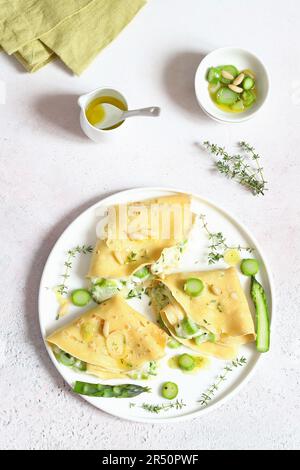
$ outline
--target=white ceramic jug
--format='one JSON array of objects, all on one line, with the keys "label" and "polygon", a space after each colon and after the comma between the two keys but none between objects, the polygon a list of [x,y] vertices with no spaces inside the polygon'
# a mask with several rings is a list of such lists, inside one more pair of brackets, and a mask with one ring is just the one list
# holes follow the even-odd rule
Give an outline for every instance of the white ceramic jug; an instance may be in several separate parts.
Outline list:
[{"label": "white ceramic jug", "polygon": [[[121,101],[124,105],[127,111],[128,107],[127,101],[124,96],[118,91],[114,89],[110,88],[100,88],[79,97],[78,102],[81,109],[80,116],[80,124],[83,131],[90,139],[96,142],[101,142],[108,135],[117,133],[120,126],[113,129],[107,130],[98,129],[94,126],[90,124],[86,116],[86,109],[90,102],[99,97],[103,96],[107,96],[115,98]],[[119,125],[124,125],[124,122]]]}]

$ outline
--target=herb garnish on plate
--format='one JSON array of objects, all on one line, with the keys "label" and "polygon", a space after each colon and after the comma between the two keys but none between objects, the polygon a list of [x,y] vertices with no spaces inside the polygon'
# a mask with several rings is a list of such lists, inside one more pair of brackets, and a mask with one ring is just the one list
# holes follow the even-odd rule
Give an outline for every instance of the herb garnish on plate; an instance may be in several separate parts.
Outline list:
[{"label": "herb garnish on plate", "polygon": [[[161,412],[162,411],[170,411],[168,410],[175,408],[176,410],[180,410],[187,405],[181,399],[179,402],[178,398],[175,402],[168,403],[154,404],[143,403],[142,405],[138,407],[143,409],[151,413],[157,414]],[[129,406],[131,408],[136,407],[138,406],[134,403],[130,403]]]},{"label": "herb garnish on plate", "polygon": [[63,279],[62,283],[57,286],[57,292],[62,295],[67,295],[68,293],[68,288],[67,283],[70,276],[70,272],[72,268],[73,261],[77,254],[87,254],[92,252],[93,251],[93,247],[89,245],[85,245],[79,246],[79,245],[71,249],[67,252],[67,258],[64,264],[65,269],[63,274],[61,276]]},{"label": "herb garnish on plate", "polygon": [[223,233],[221,232],[212,232],[209,230],[205,215],[201,213],[200,218],[202,222],[203,227],[207,234],[210,244],[209,242],[208,264],[214,264],[224,258],[224,255],[227,250],[236,250],[240,252],[245,251],[251,253],[255,250],[250,247],[244,247],[239,245],[235,246],[229,246]]},{"label": "herb garnish on plate", "polygon": [[237,358],[227,365],[225,366],[223,371],[217,378],[214,384],[212,384],[206,392],[202,393],[201,397],[199,401],[200,405],[204,407],[208,405],[208,404],[212,399],[216,392],[217,391],[218,391],[220,386],[222,382],[226,381],[228,374],[234,370],[236,368],[244,366],[247,362],[246,358],[242,356],[241,358]]}]

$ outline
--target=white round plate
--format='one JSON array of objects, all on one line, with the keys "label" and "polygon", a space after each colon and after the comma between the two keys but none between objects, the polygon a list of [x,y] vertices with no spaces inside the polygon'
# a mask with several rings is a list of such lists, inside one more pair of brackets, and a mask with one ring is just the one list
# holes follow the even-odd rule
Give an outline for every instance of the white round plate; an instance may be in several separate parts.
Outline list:
[{"label": "white round plate", "polygon": [[[134,421],[155,423],[156,422],[178,421],[202,415],[218,407],[239,390],[252,373],[261,356],[256,350],[254,343],[241,347],[239,354],[247,359],[247,363],[243,367],[233,368],[207,405],[203,406],[199,403],[202,393],[207,391],[223,371],[228,362],[210,358],[210,367],[195,374],[185,374],[176,369],[170,369],[167,364],[168,357],[185,351],[184,346],[178,350],[167,349],[167,355],[161,362],[158,376],[148,381],[138,381],[139,384],[152,387],[151,393],[144,393],[133,399],[99,398],[82,397],[97,408],[118,417]],[[57,321],[56,317],[58,306],[53,288],[60,283],[68,250],[78,245],[94,245],[96,238],[97,209],[131,201],[138,201],[182,192],[174,189],[158,188],[141,188],[121,192],[106,198],[83,212],[64,232],[58,240],[51,252],[45,266],[41,281],[39,295],[39,314],[41,330],[43,338],[61,326],[82,313],[82,309],[73,307],[67,316]],[[272,313],[272,283],[270,273],[260,248],[250,233],[241,224],[219,207],[197,195],[192,194],[195,213],[206,214],[208,226],[212,232],[223,232],[230,245],[248,246],[255,249],[255,256],[260,262],[261,267],[258,279],[264,286],[271,311]],[[189,247],[184,254],[177,271],[194,271],[227,267],[223,262],[209,266],[207,260],[208,238],[200,223],[192,232]],[[160,386],[165,381],[173,381],[178,384],[179,392],[178,399],[183,401],[186,406],[180,409],[173,408],[156,414],[142,408],[143,403],[167,405],[169,402],[160,396]],[[70,290],[86,285],[85,279],[91,255],[81,255],[74,260],[69,283]],[[55,358],[50,347],[45,343],[48,352],[56,368],[70,386],[77,380],[98,383],[98,379],[85,373],[78,373],[58,363]],[[130,305],[153,320],[148,296],[144,296],[142,300],[129,300]],[[249,293],[250,280],[241,274],[240,278],[246,292]],[[250,297],[247,295],[254,316],[255,312]],[[122,380],[111,380],[113,384],[122,383]],[[128,383],[138,383],[129,379]]]}]

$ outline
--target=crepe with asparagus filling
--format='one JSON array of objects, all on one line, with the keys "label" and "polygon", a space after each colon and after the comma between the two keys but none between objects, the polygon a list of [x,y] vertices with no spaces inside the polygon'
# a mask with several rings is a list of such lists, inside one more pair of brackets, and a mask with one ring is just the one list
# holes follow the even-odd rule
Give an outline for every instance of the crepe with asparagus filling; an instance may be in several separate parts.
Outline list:
[{"label": "crepe with asparagus filling", "polygon": [[188,237],[194,221],[194,216],[191,211],[191,200],[189,196],[183,195],[176,195],[115,206],[107,221],[107,226],[104,232],[104,238],[99,240],[94,251],[87,277],[91,279],[94,286],[97,286],[94,297],[96,301],[101,301],[123,289],[124,283],[130,276],[132,282],[137,283],[143,281],[151,275],[161,274],[177,266],[186,245]]},{"label": "crepe with asparagus filling", "polygon": [[242,288],[235,267],[224,270],[214,270],[202,272],[172,274],[159,281],[154,281],[151,291],[152,305],[156,313],[172,336],[191,349],[223,359],[228,359],[236,357],[239,346],[255,340],[255,330],[252,317],[246,297]]},{"label": "crepe with asparagus filling", "polygon": [[52,346],[54,353],[58,360],[66,365],[85,371],[104,379],[129,377],[128,375],[139,378],[143,374],[155,375],[155,361],[164,356],[168,335],[160,328],[130,307],[121,296],[118,295],[87,312],[47,337],[47,342]]}]

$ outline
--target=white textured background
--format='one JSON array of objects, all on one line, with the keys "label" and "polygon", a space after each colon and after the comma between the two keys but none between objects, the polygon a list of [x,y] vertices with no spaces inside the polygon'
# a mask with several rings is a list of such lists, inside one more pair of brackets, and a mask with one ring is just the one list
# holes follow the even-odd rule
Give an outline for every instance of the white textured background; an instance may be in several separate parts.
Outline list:
[{"label": "white textured background", "polygon": [[[52,64],[34,75],[29,75],[12,59],[0,54],[0,78],[6,85],[6,105],[0,105],[0,194],[1,208],[0,291],[0,448],[53,449],[163,449],[221,449],[300,448],[299,380],[300,285],[299,212],[300,186],[300,84],[299,35],[300,5],[298,0],[253,0],[249,2],[218,0],[152,0],[112,45],[107,48],[80,78],[71,76],[61,64]],[[276,326],[272,334],[272,349],[249,384],[237,397],[217,411],[195,421],[169,425],[147,425],[125,422],[101,413],[70,393],[50,362],[43,345],[38,325],[37,294],[42,269],[52,246],[65,227],[84,209],[102,197],[118,190],[145,185],[168,185],[197,192],[222,204],[240,218],[254,233],[270,261],[275,281],[277,301]],[[256,51],[268,66],[272,80],[271,100],[263,112],[252,121],[239,125],[219,125],[205,118],[196,104],[193,89],[193,76],[202,54],[223,45],[238,45]],[[163,112],[159,120],[132,120],[114,138],[101,145],[93,144],[80,133],[76,96],[102,85],[112,85],[124,92],[131,106],[161,105]],[[212,172],[208,156],[200,151],[196,143],[206,139],[230,146],[242,138],[254,144],[264,157],[264,166],[271,190],[265,197],[255,198],[237,185]]]}]

